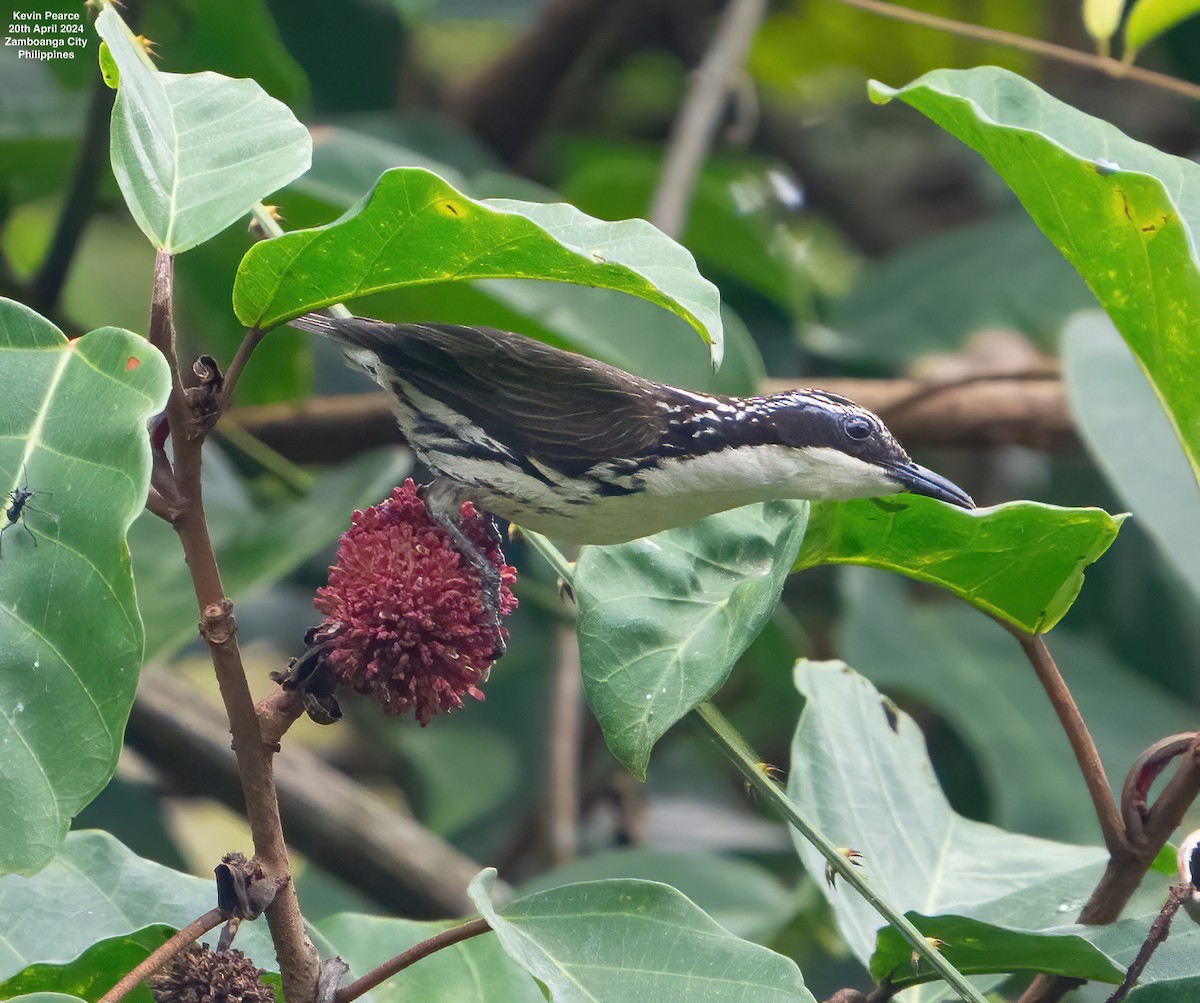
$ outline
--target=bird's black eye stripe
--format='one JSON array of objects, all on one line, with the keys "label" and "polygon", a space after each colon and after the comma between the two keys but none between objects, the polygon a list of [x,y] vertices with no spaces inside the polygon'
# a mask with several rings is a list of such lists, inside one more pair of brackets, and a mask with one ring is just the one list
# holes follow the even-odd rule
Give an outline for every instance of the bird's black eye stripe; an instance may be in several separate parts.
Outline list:
[{"label": "bird's black eye stripe", "polygon": [[860,417],[854,417],[847,420],[844,425],[844,429],[847,435],[852,439],[860,441],[865,440],[871,436],[873,429],[871,424],[867,419]]}]

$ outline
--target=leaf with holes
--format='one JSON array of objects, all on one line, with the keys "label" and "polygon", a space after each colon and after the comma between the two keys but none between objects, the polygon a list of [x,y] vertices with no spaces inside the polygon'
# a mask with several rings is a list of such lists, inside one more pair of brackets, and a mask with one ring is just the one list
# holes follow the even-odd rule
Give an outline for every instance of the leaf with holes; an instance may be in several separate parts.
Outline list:
[{"label": "leaf with holes", "polygon": [[285,105],[268,96],[253,80],[237,80],[209,72],[184,75],[158,72],[111,5],[105,5],[95,24],[119,70],[120,82],[112,117],[111,155],[113,170],[135,221],[155,246],[170,253],[181,253],[217,234],[249,211],[253,204],[306,171],[311,160],[311,138]]},{"label": "leaf with holes", "polygon": [[[0,871],[34,872],[53,857],[73,818],[105,785],[114,771],[142,660],[143,630],[136,605],[125,531],[145,504],[151,463],[145,422],[164,405],[169,385],[166,360],[144,340],[126,331],[107,327],[70,342],[51,323],[20,304],[0,299],[0,470],[0,491],[9,495],[0,555]],[[27,487],[33,493],[14,520],[13,502]]]},{"label": "leaf with holes", "polygon": [[266,328],[313,309],[371,294],[415,285],[499,278],[541,279],[617,290],[651,301],[687,320],[709,344],[714,365],[721,360],[722,332],[718,291],[697,272],[692,254],[643,220],[600,221],[566,204],[544,204],[506,199],[473,200],[430,171],[417,168],[399,168],[385,172],[367,198],[341,220],[325,227],[296,231],[252,246],[239,265],[233,295],[234,309],[242,323]]}]

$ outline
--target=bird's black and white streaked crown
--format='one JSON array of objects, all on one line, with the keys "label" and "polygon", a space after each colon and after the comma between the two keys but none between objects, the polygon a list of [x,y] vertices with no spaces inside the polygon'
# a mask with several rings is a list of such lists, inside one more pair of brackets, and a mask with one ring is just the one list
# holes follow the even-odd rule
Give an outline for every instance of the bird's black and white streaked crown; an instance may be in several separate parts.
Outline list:
[{"label": "bird's black and white streaked crown", "polygon": [[575,543],[613,543],[640,537],[732,507],[775,498],[852,498],[913,491],[962,507],[974,507],[970,497],[949,481],[913,462],[877,416],[842,397],[817,390],[796,390],[765,397],[736,398],[692,392],[648,381],[603,363],[518,335],[493,329],[444,325],[394,325],[361,318],[335,319],[306,314],[291,324],[333,339],[390,393],[399,426],[416,453],[433,471],[459,488],[458,496],[520,525]]}]

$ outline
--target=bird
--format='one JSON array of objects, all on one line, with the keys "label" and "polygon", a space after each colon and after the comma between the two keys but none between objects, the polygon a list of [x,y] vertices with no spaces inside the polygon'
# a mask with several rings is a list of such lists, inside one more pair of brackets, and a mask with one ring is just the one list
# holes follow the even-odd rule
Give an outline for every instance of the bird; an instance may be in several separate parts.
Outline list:
[{"label": "bird", "polygon": [[841,396],[817,389],[796,389],[765,396],[736,397],[695,392],[645,379],[599,361],[518,334],[488,327],[386,322],[358,317],[334,318],[312,313],[289,320],[291,326],[328,338],[387,391],[401,433],[435,479],[425,492],[426,507],[484,578],[494,578],[494,569],[456,526],[462,502],[564,543],[607,545],[626,542],[748,504],[776,499],[848,499],[912,492],[964,509],[975,508],[971,497],[951,481],[913,461],[876,414]]}]

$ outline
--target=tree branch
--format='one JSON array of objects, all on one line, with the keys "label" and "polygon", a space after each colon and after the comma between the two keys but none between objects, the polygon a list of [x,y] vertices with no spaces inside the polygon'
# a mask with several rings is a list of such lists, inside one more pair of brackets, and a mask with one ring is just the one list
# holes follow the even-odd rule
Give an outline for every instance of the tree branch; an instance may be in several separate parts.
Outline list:
[{"label": "tree branch", "polygon": [[1013,629],[1013,633],[1030,662],[1052,705],[1064,729],[1082,773],[1098,819],[1106,848],[1112,856],[1123,853],[1128,845],[1125,828],[1112,793],[1102,762],[1086,724],[1042,637]]},{"label": "tree branch", "polygon": [[662,171],[650,205],[648,219],[667,235],[678,238],[684,230],[696,181],[708,153],[729,93],[741,68],[754,36],[766,13],[767,0],[729,0],[714,30],[710,46],[694,73],[687,97],[673,127],[666,149]]},{"label": "tree branch", "polygon": [[1200,99],[1200,85],[1128,64],[1108,56],[1102,56],[1019,34],[960,21],[904,7],[886,0],[838,0],[843,4],[886,17],[986,42],[1015,48],[1058,61],[1102,72],[1111,77],[1133,80],[1195,100]]},{"label": "tree branch", "polygon": [[166,354],[174,377],[166,411],[173,445],[175,482],[179,505],[172,522],[182,545],[201,615],[200,634],[208,646],[227,713],[256,859],[267,876],[277,880],[280,890],[266,912],[281,971],[284,994],[290,1003],[312,1003],[318,976],[317,953],[307,935],[293,884],[273,778],[274,746],[264,745],[237,644],[232,602],[225,597],[205,518],[201,487],[202,445],[208,425],[194,412],[183,384],[176,354],[172,310],[173,284],[173,258],[160,251],[156,260],[149,337]]},{"label": "tree branch", "polygon": [[368,992],[389,978],[418,961],[437,951],[490,931],[490,927],[484,919],[475,919],[446,930],[417,944],[354,981],[338,990],[334,997],[334,1003],[349,1003]]},{"label": "tree branch", "polygon": [[[823,389],[845,396],[878,413],[898,439],[909,447],[948,447],[973,449],[1017,445],[1052,453],[1078,448],[1079,443],[1061,380],[1013,377],[930,392],[930,383],[912,379],[821,378],[813,381]],[[302,403],[236,407],[225,418],[291,461],[311,463],[334,463],[370,449],[403,441],[384,393],[319,397]],[[802,385],[798,378],[766,380],[762,391],[772,393]],[[905,405],[893,411],[897,401]]]},{"label": "tree branch", "polygon": [[133,990],[146,978],[155,972],[206,933],[214,929],[228,918],[222,910],[214,908],[183,928],[152,953],[99,999],[99,1003],[117,1003]]},{"label": "tree branch", "polygon": [[[324,869],[389,909],[420,918],[459,917],[473,908],[464,890],[481,866],[410,817],[384,803],[377,795],[294,742],[275,762],[275,780],[282,818],[290,845]],[[235,759],[229,748],[228,726],[221,712],[190,686],[165,672],[143,672],[127,732],[129,746],[148,759],[173,786],[187,793],[208,796],[240,809],[242,797]],[[275,714],[264,714],[263,739],[268,742],[278,730],[269,723]]]}]

